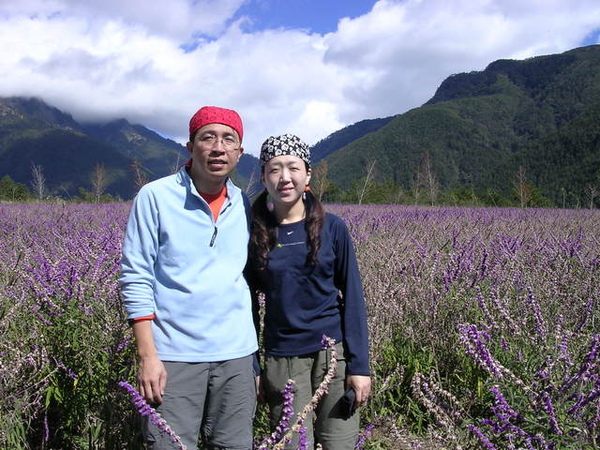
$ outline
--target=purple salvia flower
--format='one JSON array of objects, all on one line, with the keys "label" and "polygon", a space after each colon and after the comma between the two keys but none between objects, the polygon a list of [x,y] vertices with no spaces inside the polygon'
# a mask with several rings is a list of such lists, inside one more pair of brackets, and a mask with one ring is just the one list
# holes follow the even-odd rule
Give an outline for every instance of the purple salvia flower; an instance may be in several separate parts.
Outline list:
[{"label": "purple salvia flower", "polygon": [[[588,394],[581,394],[576,397],[577,399],[576,403],[567,411],[568,414],[580,416],[580,411],[584,408],[591,403],[595,402],[600,396],[600,377],[596,377],[596,381],[594,386]],[[600,402],[597,406],[597,408],[600,408]]]},{"label": "purple salvia flower", "polygon": [[124,340],[115,347],[115,352],[119,352],[126,348],[131,342],[132,341],[132,337],[131,335],[127,335]]},{"label": "purple salvia flower", "polygon": [[[549,380],[551,372],[553,367],[553,363],[550,357],[546,357],[545,360],[545,364],[542,364],[536,371],[536,379],[540,381],[544,381],[545,382]],[[538,381],[537,385],[541,384]]]},{"label": "purple salvia flower", "polygon": [[539,444],[539,446],[537,447],[530,447],[534,450],[537,450],[537,448],[541,448],[544,450],[550,450],[556,446],[552,443],[547,443],[543,436],[541,434],[537,434],[531,439],[535,442]]},{"label": "purple salvia flower", "polygon": [[[563,361],[569,366],[573,365],[568,348],[568,345],[571,337],[570,333],[563,331],[561,326],[561,332],[559,336],[559,341],[557,345],[558,350],[560,355],[558,359],[559,361]],[[562,323],[562,316],[560,316],[561,321]]]},{"label": "purple salvia flower", "polygon": [[586,423],[588,429],[592,430],[594,432],[600,428],[600,402],[596,402],[594,417]]},{"label": "purple salvia flower", "polygon": [[583,314],[579,323],[574,332],[580,332],[584,327],[588,323],[593,319],[596,306],[596,300],[594,296],[591,296],[586,304],[586,309],[584,314]]},{"label": "purple salvia flower", "polygon": [[118,353],[124,350],[131,343],[132,339],[133,339],[131,334],[128,334],[130,335],[125,336],[122,342],[118,343],[118,344],[107,347],[103,350],[110,352]]},{"label": "purple salvia flower", "polygon": [[310,401],[298,415],[295,423],[279,442],[272,447],[273,450],[277,450],[282,449],[286,442],[289,442],[293,433],[297,432],[303,425],[308,416],[317,406],[322,397],[327,393],[329,384],[330,384],[336,373],[338,365],[338,355],[334,346],[335,340],[323,335],[321,342],[324,349],[331,350],[331,357],[328,370],[318,388],[317,388]]},{"label": "purple salvia flower", "polygon": [[300,450],[307,450],[308,448],[307,434],[307,430],[305,426],[302,424],[299,428],[298,432],[299,436],[298,445],[297,449]]},{"label": "purple salvia flower", "polygon": [[552,400],[547,392],[542,393],[544,404],[544,409],[548,415],[550,424],[550,428],[552,432],[558,435],[562,435],[563,433],[559,426]]},{"label": "purple salvia flower", "polygon": [[495,359],[488,348],[487,343],[491,340],[491,336],[485,331],[479,331],[475,325],[469,324],[459,324],[458,329],[460,336],[459,342],[465,347],[466,353],[470,356],[483,368],[496,378],[501,379],[505,377],[509,378],[515,383],[525,389],[530,390],[521,379]]},{"label": "purple salvia flower", "polygon": [[335,345],[335,340],[325,335],[323,335],[321,341],[321,345],[322,349],[326,349],[331,348]]},{"label": "purple salvia flower", "polygon": [[357,441],[354,448],[356,450],[362,450],[367,440],[371,435],[372,434],[372,430],[375,428],[375,424],[371,423],[372,424],[367,425],[363,431],[359,434]]},{"label": "purple salvia flower", "polygon": [[490,341],[490,337],[488,333],[484,331],[479,331],[475,325],[464,324],[459,326],[460,336],[460,343],[466,348],[466,353],[472,357],[476,362],[497,378],[503,378],[503,374],[498,364],[485,344]]},{"label": "purple salvia flower", "polygon": [[579,371],[572,376],[566,379],[560,389],[561,395],[564,395],[573,385],[579,381],[584,380],[590,377],[590,372],[599,366],[598,355],[600,344],[600,334],[593,335],[591,346],[590,344],[590,349],[586,355]]},{"label": "purple salvia flower", "polygon": [[484,432],[474,425],[469,425],[468,428],[479,440],[483,445],[483,447],[487,450],[497,450],[497,448],[491,441],[491,440],[483,433]]},{"label": "purple salvia flower", "polygon": [[486,301],[481,290],[478,285],[476,288],[477,293],[476,294],[477,302],[486,320],[489,325],[485,325],[487,329],[497,329],[498,326],[493,317],[490,313],[489,309],[487,306]]},{"label": "purple salvia flower", "polygon": [[533,312],[533,316],[535,321],[535,328],[538,336],[541,342],[544,341],[548,333],[546,324],[542,314],[540,306],[531,288],[527,288],[527,302],[531,308]]},{"label": "purple salvia flower", "polygon": [[58,367],[64,371],[68,377],[74,380],[78,379],[78,375],[72,370],[66,366],[63,362],[59,360],[55,360]]},{"label": "purple salvia flower", "polygon": [[47,411],[44,415],[44,422],[43,420],[44,426],[44,442],[49,442],[50,432],[48,424],[48,420]]},{"label": "purple salvia flower", "polygon": [[155,409],[148,404],[137,390],[128,383],[123,381],[117,383],[130,394],[132,403],[135,405],[140,415],[148,417],[151,423],[155,426],[162,432],[170,436],[173,443],[176,444],[179,450],[187,450],[187,447],[181,442],[181,438],[177,435]]},{"label": "purple salvia flower", "polygon": [[499,314],[503,324],[504,329],[507,325],[511,333],[517,335],[521,334],[522,331],[520,326],[515,322],[513,315],[505,303],[505,302],[500,299],[502,298],[495,288],[488,294],[491,300],[495,309]]},{"label": "purple salvia flower", "polygon": [[503,427],[502,431],[511,427],[511,420],[515,419],[519,420],[520,419],[519,415],[515,412],[505,399],[498,386],[494,386],[490,388],[490,390],[494,396],[494,405],[491,409],[499,420]]},{"label": "purple salvia flower", "polygon": [[294,396],[293,391],[294,381],[289,379],[282,393],[283,400],[282,416],[274,431],[259,444],[254,446],[256,450],[261,450],[266,449],[270,446],[281,440],[289,428],[291,418],[294,412],[293,406]]},{"label": "purple salvia flower", "polygon": [[600,347],[600,334],[595,334],[592,340],[592,344],[590,345],[590,349],[584,360],[583,367],[584,370],[582,371],[586,377],[589,377],[592,370],[598,367],[599,364],[598,355]]}]

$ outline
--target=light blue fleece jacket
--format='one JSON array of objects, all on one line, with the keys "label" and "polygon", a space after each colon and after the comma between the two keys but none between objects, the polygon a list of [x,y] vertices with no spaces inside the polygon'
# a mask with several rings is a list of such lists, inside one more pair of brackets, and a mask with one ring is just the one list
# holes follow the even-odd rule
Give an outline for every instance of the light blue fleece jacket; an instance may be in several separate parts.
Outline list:
[{"label": "light blue fleece jacket", "polygon": [[252,313],[250,292],[243,274],[247,258],[248,224],[242,192],[231,181],[227,181],[227,196],[216,224],[207,203],[197,192],[184,167],[177,173],[149,183],[142,188],[134,200],[130,213],[124,241],[119,281],[128,319],[155,314],[153,333],[159,358],[164,361],[201,362],[219,361],[248,356],[257,350],[257,342]]}]

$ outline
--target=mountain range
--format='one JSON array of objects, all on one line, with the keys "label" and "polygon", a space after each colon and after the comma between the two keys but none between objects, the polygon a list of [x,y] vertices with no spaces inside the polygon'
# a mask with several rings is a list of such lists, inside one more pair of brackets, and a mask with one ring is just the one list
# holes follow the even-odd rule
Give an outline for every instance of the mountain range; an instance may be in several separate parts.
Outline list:
[{"label": "mountain range", "polygon": [[520,61],[501,60],[491,63],[484,71],[451,75],[441,84],[432,98],[422,106],[397,116],[375,132],[364,135],[328,156],[329,177],[343,187],[349,187],[365,169],[369,162],[373,162],[379,179],[387,179],[407,188],[414,184],[415,176],[426,155],[442,190],[470,186],[480,192],[491,190],[509,196],[521,167],[531,184],[555,205],[560,205],[565,194],[582,197],[586,186],[600,187],[600,45],[575,49],[561,54],[536,57]]},{"label": "mountain range", "polygon": [[[384,118],[363,120],[333,133],[312,147],[313,162],[327,161],[327,179],[337,191],[356,189],[369,175],[374,183],[388,183],[408,191],[415,187],[425,164],[441,192],[467,188],[479,193],[494,191],[497,195],[510,196],[519,173],[553,205],[564,205],[567,197],[580,199],[590,187],[600,188],[600,44],[574,49],[561,54],[541,56],[524,60],[500,60],[492,62],[482,71],[452,75],[443,81],[431,99],[421,106],[404,113]],[[0,179],[6,175],[16,182],[31,185],[33,167],[42,168],[49,192],[59,196],[74,196],[83,188],[88,189],[100,165],[105,175],[105,192],[123,199],[130,199],[137,191],[134,174],[135,169],[149,181],[171,173],[189,157],[185,147],[143,126],[120,119],[101,124],[80,124],[70,115],[36,98],[0,97]],[[258,172],[258,158],[244,153],[233,178],[244,187]]]}]

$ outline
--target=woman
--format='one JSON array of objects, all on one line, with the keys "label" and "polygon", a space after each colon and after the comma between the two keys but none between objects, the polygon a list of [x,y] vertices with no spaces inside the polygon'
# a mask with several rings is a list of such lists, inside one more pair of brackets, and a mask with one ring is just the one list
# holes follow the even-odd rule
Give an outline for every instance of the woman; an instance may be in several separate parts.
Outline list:
[{"label": "woman", "polygon": [[[262,170],[261,178],[266,189],[253,204],[253,227],[250,246],[251,285],[265,294],[264,336],[265,362],[261,382],[270,410],[271,425],[274,429],[281,417],[283,406],[282,392],[289,378],[294,380],[294,418],[308,403],[327,372],[331,351],[322,348],[322,335],[335,339],[338,356],[337,374],[315,410],[314,427],[311,416],[304,422],[310,447],[319,442],[325,450],[354,449],[359,429],[359,415],[353,408],[348,415],[344,410],[342,397],[348,389],[355,394],[355,407],[365,404],[370,394],[371,384],[369,366],[367,320],[361,282],[354,250],[346,225],[340,218],[324,211],[323,207],[308,187],[311,176],[309,147],[296,136],[287,134],[268,138],[262,145],[260,159]],[[298,448],[297,434],[288,448]]]}]

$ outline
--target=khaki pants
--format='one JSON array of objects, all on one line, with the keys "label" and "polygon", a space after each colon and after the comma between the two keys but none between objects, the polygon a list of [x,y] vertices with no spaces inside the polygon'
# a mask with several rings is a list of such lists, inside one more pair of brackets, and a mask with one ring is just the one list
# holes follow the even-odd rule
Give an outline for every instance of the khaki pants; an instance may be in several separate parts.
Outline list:
[{"label": "khaki pants", "polygon": [[[168,376],[163,403],[156,409],[180,438],[189,450],[196,450],[200,433],[205,449],[229,449],[252,450],[252,425],[256,403],[256,386],[254,372],[252,366],[253,357],[251,356],[219,362],[204,363],[164,362]],[[169,436],[161,432],[147,420],[145,430],[148,449],[163,450],[180,448],[174,444]]]},{"label": "khaki pants", "polygon": [[[291,424],[295,423],[297,416],[309,402],[327,372],[331,356],[331,350],[322,350],[315,353],[298,357],[275,357],[270,355],[266,356],[263,378],[267,399],[270,409],[271,428],[275,429],[281,417],[283,400],[281,393],[289,379],[294,380],[294,414],[291,420]],[[308,449],[313,449],[315,443],[320,443],[324,450],[353,450],[357,439],[360,423],[359,413],[355,412],[349,419],[342,418],[340,412],[340,400],[345,391],[345,382],[346,362],[344,358],[343,345],[339,342],[335,347],[339,357],[336,375],[329,387],[329,392],[321,400],[314,413],[309,416],[304,424],[307,430]],[[285,449],[298,449],[298,434],[294,432],[294,437]]]}]

